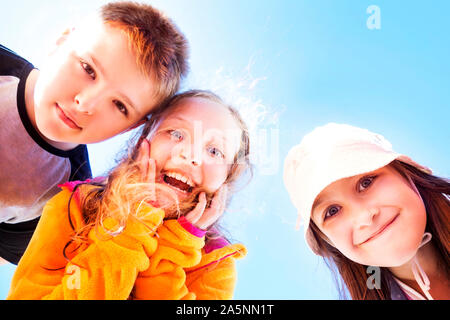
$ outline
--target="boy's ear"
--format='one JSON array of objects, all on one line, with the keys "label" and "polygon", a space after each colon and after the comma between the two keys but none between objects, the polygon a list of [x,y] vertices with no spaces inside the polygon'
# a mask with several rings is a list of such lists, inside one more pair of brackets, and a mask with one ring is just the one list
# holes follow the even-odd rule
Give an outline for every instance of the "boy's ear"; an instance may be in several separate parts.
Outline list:
[{"label": "boy's ear", "polygon": [[66,41],[68,37],[75,29],[76,28],[72,27],[70,28],[66,28],[63,32],[58,38],[56,41],[56,46],[59,46]]},{"label": "boy's ear", "polygon": [[62,34],[60,35],[52,46],[49,51],[49,54],[50,56],[54,54],[63,43],[67,41],[67,39],[71,33],[76,29],[72,27],[73,28],[68,28],[64,30]]}]

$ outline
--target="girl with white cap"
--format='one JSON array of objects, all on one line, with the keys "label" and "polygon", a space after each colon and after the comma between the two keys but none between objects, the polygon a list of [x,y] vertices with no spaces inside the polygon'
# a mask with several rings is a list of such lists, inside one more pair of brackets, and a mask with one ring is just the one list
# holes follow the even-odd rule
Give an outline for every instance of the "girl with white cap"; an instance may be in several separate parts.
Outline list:
[{"label": "girl with white cap", "polygon": [[343,124],[330,123],[314,130],[303,138],[300,144],[291,149],[285,161],[284,181],[293,203],[298,211],[300,221],[304,224],[306,241],[314,253],[324,257],[330,268],[336,268],[352,299],[450,299],[449,215],[450,211],[450,184],[448,179],[432,176],[431,170],[392,150],[390,143],[382,136],[363,129]]}]

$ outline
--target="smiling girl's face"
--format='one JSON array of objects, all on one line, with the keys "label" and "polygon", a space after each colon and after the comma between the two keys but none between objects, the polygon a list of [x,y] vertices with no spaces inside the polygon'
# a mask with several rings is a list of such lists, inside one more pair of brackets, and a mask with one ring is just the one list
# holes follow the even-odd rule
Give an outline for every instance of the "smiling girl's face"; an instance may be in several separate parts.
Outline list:
[{"label": "smiling girl's face", "polygon": [[174,108],[163,119],[151,139],[151,146],[150,157],[156,161],[156,182],[165,184],[175,192],[180,200],[186,199],[196,190],[200,190],[210,194],[214,193],[226,182],[231,166],[240,147],[240,141],[242,130],[236,120],[227,107],[200,97],[191,97],[180,100]]},{"label": "smiling girl's face", "polygon": [[426,220],[426,212],[424,204],[416,188],[389,165],[375,171],[339,180],[326,187],[314,201],[311,218],[330,243],[349,259],[364,265],[388,267],[400,266],[413,258],[419,247],[425,230]]}]

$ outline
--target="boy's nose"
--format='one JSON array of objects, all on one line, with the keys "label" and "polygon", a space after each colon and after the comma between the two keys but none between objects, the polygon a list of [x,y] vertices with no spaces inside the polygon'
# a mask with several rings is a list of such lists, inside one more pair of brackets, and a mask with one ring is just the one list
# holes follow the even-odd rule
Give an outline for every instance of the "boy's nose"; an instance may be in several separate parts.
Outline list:
[{"label": "boy's nose", "polygon": [[76,108],[78,111],[84,114],[91,115],[93,114],[99,101],[99,97],[90,96],[86,94],[79,94],[75,96],[74,100]]},{"label": "boy's nose", "polygon": [[93,112],[93,107],[88,105],[88,104],[81,100],[77,99],[75,99],[76,105],[77,110],[82,113],[84,114],[91,115]]}]

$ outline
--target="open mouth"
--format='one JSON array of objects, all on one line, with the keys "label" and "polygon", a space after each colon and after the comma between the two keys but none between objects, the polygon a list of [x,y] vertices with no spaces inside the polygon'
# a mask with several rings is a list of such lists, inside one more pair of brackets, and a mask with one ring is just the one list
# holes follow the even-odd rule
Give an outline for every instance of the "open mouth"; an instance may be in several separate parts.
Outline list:
[{"label": "open mouth", "polygon": [[168,172],[163,175],[163,181],[167,184],[176,189],[184,193],[190,193],[194,190],[194,185],[192,181],[187,177],[179,173],[173,172]]}]

